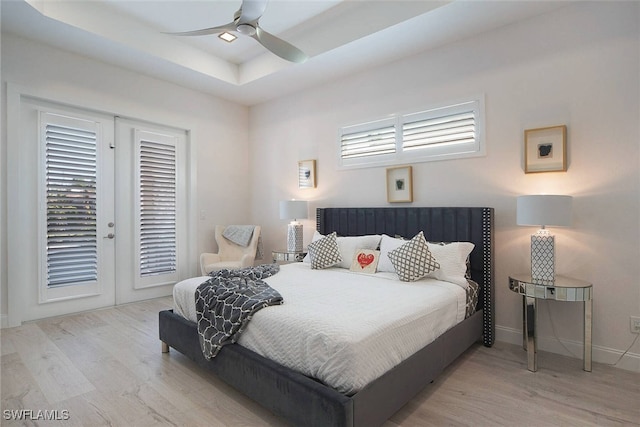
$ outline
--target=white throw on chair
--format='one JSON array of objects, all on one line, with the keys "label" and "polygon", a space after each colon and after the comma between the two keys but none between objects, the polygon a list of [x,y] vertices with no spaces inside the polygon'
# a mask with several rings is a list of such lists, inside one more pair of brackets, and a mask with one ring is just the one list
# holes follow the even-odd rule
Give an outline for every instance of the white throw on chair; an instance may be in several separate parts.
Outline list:
[{"label": "white throw on chair", "polygon": [[207,275],[212,271],[217,271],[223,269],[238,269],[252,266],[255,259],[260,235],[261,227],[257,226],[253,227],[253,233],[245,246],[228,239],[225,235],[231,236],[233,240],[233,233],[229,233],[228,229],[239,231],[246,231],[247,226],[225,226],[217,225],[215,228],[215,238],[218,245],[218,253],[202,253],[200,256],[200,265],[202,274]]}]

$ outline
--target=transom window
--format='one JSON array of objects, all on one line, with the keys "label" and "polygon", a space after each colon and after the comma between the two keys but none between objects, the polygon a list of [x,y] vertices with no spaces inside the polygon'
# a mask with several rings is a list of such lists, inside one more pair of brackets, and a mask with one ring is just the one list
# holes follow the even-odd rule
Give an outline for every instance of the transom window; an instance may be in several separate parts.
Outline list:
[{"label": "transom window", "polygon": [[475,100],[431,109],[425,111],[395,116],[388,118],[340,128],[339,141],[339,165],[344,168],[397,164],[409,162],[422,162],[449,159],[482,156],[486,153],[483,134],[484,110],[482,99]]}]

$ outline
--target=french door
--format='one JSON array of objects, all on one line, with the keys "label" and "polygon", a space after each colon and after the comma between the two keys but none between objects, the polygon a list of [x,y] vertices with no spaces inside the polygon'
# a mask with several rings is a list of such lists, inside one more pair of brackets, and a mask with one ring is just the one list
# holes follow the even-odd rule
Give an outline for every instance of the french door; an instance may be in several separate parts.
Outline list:
[{"label": "french door", "polygon": [[20,320],[25,321],[103,307],[171,294],[172,285],[186,274],[187,235],[184,215],[186,208],[186,132],[112,116],[25,98],[20,107],[19,167],[17,176],[10,176],[8,182],[16,191],[16,205],[9,209],[9,257],[10,281],[9,310],[20,310]]},{"label": "french door", "polygon": [[186,143],[186,132],[127,119],[117,118],[115,128],[117,144],[116,153],[116,220],[118,232],[116,240],[117,267],[116,272],[117,293],[116,304],[172,294],[172,285],[186,275],[185,269],[188,263],[186,231],[187,227]]}]

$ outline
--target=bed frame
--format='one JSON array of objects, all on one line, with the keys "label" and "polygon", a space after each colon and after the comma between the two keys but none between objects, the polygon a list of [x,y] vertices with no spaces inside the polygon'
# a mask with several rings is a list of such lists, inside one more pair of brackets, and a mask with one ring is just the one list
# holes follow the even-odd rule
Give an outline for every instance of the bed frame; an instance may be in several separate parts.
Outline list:
[{"label": "bed frame", "polygon": [[173,347],[238,390],[294,425],[316,426],[359,427],[381,425],[443,371],[448,365],[479,339],[488,347],[494,343],[495,328],[494,313],[493,208],[473,207],[431,208],[425,207],[403,207],[395,208],[317,208],[317,230],[324,235],[335,231],[341,236],[352,236],[370,234],[384,234],[411,238],[422,229],[429,241],[469,241],[475,244],[470,260],[472,279],[481,285],[477,312],[401,363],[351,396],[345,395],[313,379],[284,367],[237,344],[227,345],[211,362],[205,359],[200,348],[196,325],[169,310],[159,312],[159,334],[164,353]]}]

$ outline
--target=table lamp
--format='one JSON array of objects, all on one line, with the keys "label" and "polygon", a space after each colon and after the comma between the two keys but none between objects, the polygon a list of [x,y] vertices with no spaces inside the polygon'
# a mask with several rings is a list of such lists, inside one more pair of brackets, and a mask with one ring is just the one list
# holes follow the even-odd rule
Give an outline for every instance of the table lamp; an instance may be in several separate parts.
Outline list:
[{"label": "table lamp", "polygon": [[555,278],[555,240],[553,235],[547,230],[545,226],[571,226],[571,218],[572,197],[563,195],[526,195],[517,197],[517,225],[534,225],[541,226],[540,230],[531,236],[531,276],[533,281],[548,281],[553,282]]},{"label": "table lamp", "polygon": [[289,219],[292,221],[288,224],[287,243],[287,250],[291,252],[301,252],[303,249],[303,225],[296,220],[301,219],[306,219],[308,216],[308,206],[307,201],[295,200],[287,200],[285,201],[280,201],[280,219]]}]

